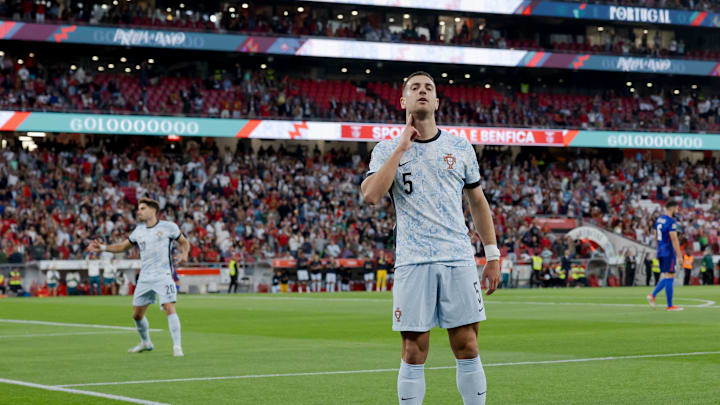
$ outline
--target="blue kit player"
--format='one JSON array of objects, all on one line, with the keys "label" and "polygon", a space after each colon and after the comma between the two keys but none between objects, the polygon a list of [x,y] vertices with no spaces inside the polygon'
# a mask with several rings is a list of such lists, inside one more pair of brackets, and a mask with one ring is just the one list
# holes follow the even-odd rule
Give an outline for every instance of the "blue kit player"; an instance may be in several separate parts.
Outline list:
[{"label": "blue kit player", "polygon": [[673,216],[678,212],[678,202],[671,201],[666,204],[666,213],[656,220],[654,228],[656,232],[657,250],[657,256],[660,266],[662,277],[651,294],[646,297],[651,307],[656,308],[655,298],[664,288],[667,300],[666,311],[679,311],[684,309],[684,308],[673,305],[674,279],[675,269],[678,257],[682,257],[677,232],[677,224]]},{"label": "blue kit player", "polygon": [[[434,80],[427,72],[414,72],[404,82],[400,104],[406,111],[406,125],[402,135],[379,143],[373,149],[368,176],[361,185],[364,202],[376,205],[390,192],[396,211],[396,260],[393,290],[392,329],[401,333],[402,357],[397,383],[398,402],[402,405],[421,405],[425,394],[424,365],[428,355],[430,330],[437,326],[447,329],[451,347],[456,359],[456,384],[465,405],[483,405],[486,400],[486,379],[478,351],[478,323],[487,319],[481,289],[487,282],[489,295],[496,289],[500,277],[499,256],[491,211],[480,185],[481,180],[476,154],[468,139],[443,132],[437,127],[434,114],[439,106]],[[487,261],[481,283],[463,211],[463,193],[466,197],[475,227],[483,243]]]}]

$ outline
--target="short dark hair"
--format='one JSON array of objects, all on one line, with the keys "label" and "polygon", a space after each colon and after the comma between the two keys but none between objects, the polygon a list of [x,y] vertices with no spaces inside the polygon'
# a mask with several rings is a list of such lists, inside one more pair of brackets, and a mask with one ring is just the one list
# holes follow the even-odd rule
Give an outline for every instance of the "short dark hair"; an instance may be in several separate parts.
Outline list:
[{"label": "short dark hair", "polygon": [[145,198],[141,198],[138,202],[138,206],[141,204],[145,204],[149,207],[155,209],[156,213],[160,211],[159,204],[157,201],[147,197]]},{"label": "short dark hair", "polygon": [[407,76],[403,83],[402,91],[403,95],[406,87],[406,85],[410,80],[410,79],[416,76],[425,76],[431,79],[434,85],[435,83],[434,78],[428,73],[424,71],[416,71]]},{"label": "short dark hair", "polygon": [[670,200],[672,201],[668,201],[665,205],[665,208],[668,209],[672,208],[673,207],[677,207],[679,205],[677,201],[673,200]]}]

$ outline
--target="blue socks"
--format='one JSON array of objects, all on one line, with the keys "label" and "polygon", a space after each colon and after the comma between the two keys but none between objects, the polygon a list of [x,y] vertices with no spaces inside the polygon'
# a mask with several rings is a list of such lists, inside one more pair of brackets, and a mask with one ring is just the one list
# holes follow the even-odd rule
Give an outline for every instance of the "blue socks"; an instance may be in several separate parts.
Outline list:
[{"label": "blue socks", "polygon": [[662,278],[657,284],[655,288],[652,293],[652,296],[654,297],[658,296],[656,295],[661,292],[665,287],[665,281],[667,280],[666,278]]},{"label": "blue socks", "polygon": [[674,278],[662,278],[658,283],[652,293],[652,297],[656,297],[658,293],[665,289],[668,308],[673,306],[673,304],[674,282]]}]

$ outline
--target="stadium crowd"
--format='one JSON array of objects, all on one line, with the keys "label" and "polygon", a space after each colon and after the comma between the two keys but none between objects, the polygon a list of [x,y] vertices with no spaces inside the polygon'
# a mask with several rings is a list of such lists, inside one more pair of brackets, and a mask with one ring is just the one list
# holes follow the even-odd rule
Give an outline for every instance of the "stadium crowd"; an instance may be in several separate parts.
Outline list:
[{"label": "stadium crowd", "polygon": [[[694,46],[675,34],[664,39],[657,30],[649,36],[647,30],[642,33],[629,29],[611,30],[596,33],[594,38],[584,34],[581,41],[566,32],[554,32],[550,29],[542,38],[533,30],[509,30],[489,25],[485,18],[455,18],[453,29],[445,29],[453,23],[431,13],[401,18],[387,17],[385,12],[364,11],[349,15],[333,14],[324,6],[300,6],[301,11],[293,4],[271,6],[261,4],[244,7],[240,4],[227,4],[224,9],[213,12],[201,9],[190,11],[185,7],[151,8],[147,2],[85,3],[70,5],[63,1],[8,0],[0,3],[0,16],[10,19],[43,22],[68,22],[166,29],[256,33],[261,34],[303,36],[323,36],[387,42],[419,42],[488,47],[508,49],[551,50],[562,52],[586,52],[603,54],[638,55],[661,57],[679,57],[714,60],[720,56],[720,51],[711,40]],[[706,1],[650,1],[618,2],[619,3],[652,7],[675,7],[709,11],[713,3]],[[557,40],[563,36],[567,40]]]},{"label": "stadium crowd", "polygon": [[[0,263],[55,258],[84,258],[86,244],[97,237],[109,242],[123,240],[133,228],[136,201],[145,195],[159,200],[166,219],[177,222],[192,244],[191,262],[217,262],[239,254],[249,261],[296,256],[298,251],[342,258],[372,257],[379,250],[393,250],[393,209],[388,198],[378,206],[363,205],[357,189],[367,168],[364,158],[346,150],[311,151],[300,145],[290,150],[269,147],[252,153],[245,147],[219,150],[212,140],[186,142],[183,150],[170,153],[157,147],[129,147],[125,140],[104,138],[88,147],[45,141],[33,153],[8,146],[0,155]],[[574,243],[538,227],[533,220],[541,216],[579,218],[649,245],[654,242],[652,224],[661,207],[658,203],[671,198],[679,200],[683,208],[679,214],[683,244],[698,252],[708,247],[715,253],[720,253],[718,234],[720,205],[720,167],[716,162],[672,164],[644,159],[609,159],[578,154],[568,160],[526,153],[512,159],[506,152],[486,151],[480,160],[483,187],[493,209],[499,244],[504,253],[520,257],[546,251],[557,259]],[[479,255],[482,251],[478,240],[474,238]],[[578,246],[576,253],[590,254]]]},{"label": "stadium crowd", "polygon": [[[269,68],[255,70],[238,66],[231,69],[218,69],[203,79],[168,77],[154,71],[151,64],[144,60],[133,73],[97,73],[91,62],[84,66],[62,64],[45,66],[33,55],[23,59],[5,55],[0,56],[0,108],[14,110],[103,112],[241,118],[313,119],[394,123],[402,122],[402,113],[398,102],[401,92],[399,83],[362,82],[352,83],[346,80],[315,81],[291,77]],[[695,89],[681,93],[661,86],[633,89],[625,95],[614,89],[572,92],[566,87],[532,87],[527,83],[512,91],[503,86],[479,85],[440,85],[438,89],[442,101],[437,120],[445,124],[624,130],[644,130],[690,132],[720,132],[720,96]]]}]

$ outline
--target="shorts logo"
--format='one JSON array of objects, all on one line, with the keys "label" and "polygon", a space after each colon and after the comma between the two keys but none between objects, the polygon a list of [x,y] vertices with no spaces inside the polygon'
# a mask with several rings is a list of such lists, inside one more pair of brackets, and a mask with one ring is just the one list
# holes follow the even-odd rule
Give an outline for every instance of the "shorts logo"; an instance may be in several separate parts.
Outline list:
[{"label": "shorts logo", "polygon": [[452,154],[448,153],[444,158],[445,161],[448,165],[448,170],[453,170],[453,165],[456,163],[456,159]]},{"label": "shorts logo", "polygon": [[399,308],[396,308],[395,312],[394,310],[394,316],[397,322],[400,322],[401,318],[402,312]]}]

